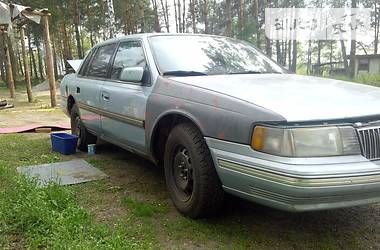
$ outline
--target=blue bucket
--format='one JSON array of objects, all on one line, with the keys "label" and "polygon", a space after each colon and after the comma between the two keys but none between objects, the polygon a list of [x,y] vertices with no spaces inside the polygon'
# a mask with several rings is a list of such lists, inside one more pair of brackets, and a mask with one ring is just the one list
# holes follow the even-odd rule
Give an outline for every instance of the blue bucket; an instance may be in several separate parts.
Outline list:
[{"label": "blue bucket", "polygon": [[67,155],[75,154],[76,152],[77,144],[78,140],[78,136],[64,133],[53,133],[52,135],[51,133],[52,150],[56,152],[58,152],[62,154]]}]

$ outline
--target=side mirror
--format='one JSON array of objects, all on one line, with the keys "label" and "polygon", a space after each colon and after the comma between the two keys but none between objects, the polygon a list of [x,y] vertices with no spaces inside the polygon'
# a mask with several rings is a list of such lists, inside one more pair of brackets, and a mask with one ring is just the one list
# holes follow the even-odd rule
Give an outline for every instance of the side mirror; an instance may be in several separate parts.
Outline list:
[{"label": "side mirror", "polygon": [[134,82],[141,82],[143,77],[144,72],[144,68],[142,67],[130,67],[126,68],[123,68],[120,74],[120,77],[119,77],[121,81]]}]

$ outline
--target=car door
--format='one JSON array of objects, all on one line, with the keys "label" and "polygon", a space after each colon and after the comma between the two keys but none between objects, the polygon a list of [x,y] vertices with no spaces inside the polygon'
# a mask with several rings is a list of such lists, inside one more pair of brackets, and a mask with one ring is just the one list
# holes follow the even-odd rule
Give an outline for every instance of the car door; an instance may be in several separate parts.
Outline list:
[{"label": "car door", "polygon": [[97,48],[87,57],[78,75],[74,90],[82,121],[87,129],[96,133],[97,134],[101,134],[100,109],[101,109],[100,94],[101,87],[105,79],[106,79],[109,68],[110,62],[116,48],[116,44],[109,44]]},{"label": "car door", "polygon": [[[123,146],[137,151],[143,153],[147,152],[145,140],[145,130],[144,125],[146,106],[147,101],[150,91],[150,73],[146,59],[143,46],[142,41],[138,40],[127,40],[120,43],[116,52],[111,69],[109,82],[108,80],[102,85],[101,94],[101,99],[103,112],[101,119],[101,125],[105,138]],[[130,68],[135,69],[136,67],[143,69],[143,76],[141,81],[137,82],[127,81],[121,77],[123,71]]]}]

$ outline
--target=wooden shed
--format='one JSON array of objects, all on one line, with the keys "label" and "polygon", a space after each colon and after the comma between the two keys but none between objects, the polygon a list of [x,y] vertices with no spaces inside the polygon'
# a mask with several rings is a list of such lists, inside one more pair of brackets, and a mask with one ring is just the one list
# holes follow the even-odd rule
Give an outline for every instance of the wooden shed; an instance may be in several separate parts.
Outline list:
[{"label": "wooden shed", "polygon": [[362,73],[373,74],[380,74],[380,54],[375,54],[377,55],[357,55],[353,58],[355,61],[355,76]]}]

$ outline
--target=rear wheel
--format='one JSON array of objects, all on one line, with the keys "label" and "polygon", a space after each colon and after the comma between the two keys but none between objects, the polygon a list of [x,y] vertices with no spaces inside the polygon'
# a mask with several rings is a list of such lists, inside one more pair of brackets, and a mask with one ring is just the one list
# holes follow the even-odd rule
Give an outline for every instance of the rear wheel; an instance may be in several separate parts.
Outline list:
[{"label": "rear wheel", "polygon": [[82,151],[87,151],[87,146],[90,144],[95,144],[97,140],[97,137],[89,132],[88,131],[85,127],[81,120],[79,113],[79,110],[76,104],[74,104],[71,110],[71,133],[78,136],[79,137],[78,142],[78,148]]},{"label": "rear wheel", "polygon": [[169,193],[174,204],[179,211],[186,216],[193,218],[203,217],[209,215],[218,209],[223,201],[224,192],[214,166],[212,158],[206,143],[202,135],[196,127],[188,123],[177,125],[171,132],[166,143],[164,161],[166,182]]}]

